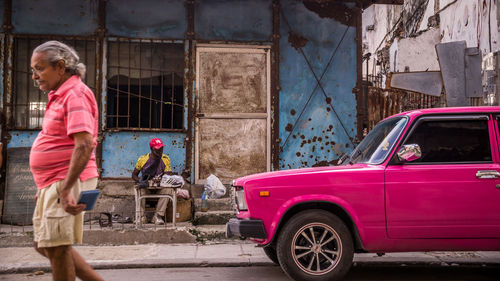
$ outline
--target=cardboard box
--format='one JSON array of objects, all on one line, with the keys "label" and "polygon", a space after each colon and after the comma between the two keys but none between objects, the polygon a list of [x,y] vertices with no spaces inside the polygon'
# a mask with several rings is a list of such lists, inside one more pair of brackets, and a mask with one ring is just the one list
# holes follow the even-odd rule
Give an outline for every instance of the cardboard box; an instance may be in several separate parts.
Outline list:
[{"label": "cardboard box", "polygon": [[[181,222],[188,221],[192,219],[192,206],[193,200],[192,198],[188,199],[178,198],[177,197],[176,218],[176,222]],[[166,221],[168,222],[172,222],[172,202],[170,199],[169,201],[166,212]]]}]

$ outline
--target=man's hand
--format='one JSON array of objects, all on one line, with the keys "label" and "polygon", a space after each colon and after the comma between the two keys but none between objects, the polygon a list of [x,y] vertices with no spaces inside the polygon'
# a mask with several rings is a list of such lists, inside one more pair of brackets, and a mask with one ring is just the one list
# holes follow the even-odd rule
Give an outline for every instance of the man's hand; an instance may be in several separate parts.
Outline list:
[{"label": "man's hand", "polygon": [[75,145],[71,158],[68,172],[61,186],[60,197],[61,203],[65,211],[73,215],[76,215],[82,212],[85,207],[85,204],[81,204],[77,205],[75,198],[71,194],[72,188],[77,181],[81,173],[84,169],[89,160],[93,150],[93,138],[91,134],[86,132],[80,132],[72,135]]},{"label": "man's hand", "polygon": [[73,215],[77,215],[83,211],[86,205],[84,204],[77,204],[77,203],[74,197],[68,192],[61,191],[60,197],[62,206],[65,211]]}]

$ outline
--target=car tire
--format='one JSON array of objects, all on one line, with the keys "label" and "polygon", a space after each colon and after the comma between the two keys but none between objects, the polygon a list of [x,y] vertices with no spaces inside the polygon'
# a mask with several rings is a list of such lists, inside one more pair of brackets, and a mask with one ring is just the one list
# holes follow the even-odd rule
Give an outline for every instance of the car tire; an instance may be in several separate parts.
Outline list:
[{"label": "car tire", "polygon": [[289,220],[281,231],[277,243],[277,254],[280,265],[284,272],[291,278],[295,280],[319,281],[328,280],[340,280],[349,270],[352,264],[354,250],[352,237],[350,232],[341,219],[329,212],[322,210],[311,210],[298,213]]},{"label": "car tire", "polygon": [[277,255],[276,248],[272,246],[267,246],[263,248],[264,252],[266,255],[274,264],[279,265],[279,263]]}]

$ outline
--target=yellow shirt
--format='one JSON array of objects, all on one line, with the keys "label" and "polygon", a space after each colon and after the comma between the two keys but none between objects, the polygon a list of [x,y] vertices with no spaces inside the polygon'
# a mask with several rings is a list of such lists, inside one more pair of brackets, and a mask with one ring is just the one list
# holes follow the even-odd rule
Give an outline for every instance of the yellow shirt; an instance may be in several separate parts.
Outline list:
[{"label": "yellow shirt", "polygon": [[[136,166],[135,168],[140,171],[149,159],[149,153],[146,154],[141,156],[140,156],[137,161]],[[162,161],[163,161],[165,165],[164,172],[168,172],[171,171],[171,167],[170,160],[168,156],[164,154],[162,154]]]}]

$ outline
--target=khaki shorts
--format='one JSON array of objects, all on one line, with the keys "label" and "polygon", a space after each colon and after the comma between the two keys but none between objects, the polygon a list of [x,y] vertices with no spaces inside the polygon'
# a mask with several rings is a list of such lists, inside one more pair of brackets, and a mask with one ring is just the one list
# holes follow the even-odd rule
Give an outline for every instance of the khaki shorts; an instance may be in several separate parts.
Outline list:
[{"label": "khaki shorts", "polygon": [[[83,231],[83,212],[75,216],[68,213],[62,208],[62,204],[58,200],[61,187],[63,180],[51,184],[51,185],[36,192],[37,200],[33,216],[34,241],[38,243],[38,247],[42,248],[76,244],[77,243],[82,243]],[[77,201],[81,191],[95,189],[97,185],[97,178],[93,178],[82,182],[78,179],[76,184],[72,188],[71,193]]]}]

